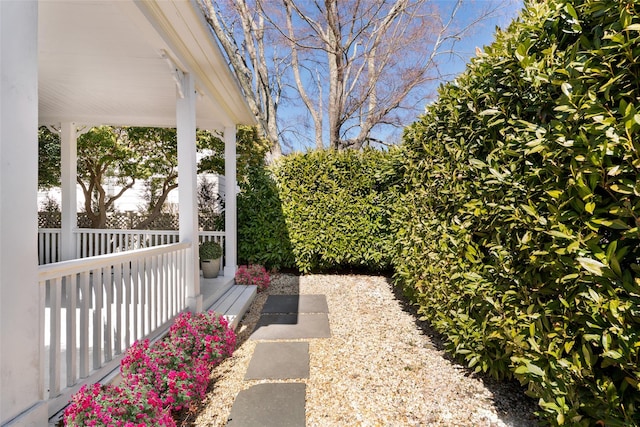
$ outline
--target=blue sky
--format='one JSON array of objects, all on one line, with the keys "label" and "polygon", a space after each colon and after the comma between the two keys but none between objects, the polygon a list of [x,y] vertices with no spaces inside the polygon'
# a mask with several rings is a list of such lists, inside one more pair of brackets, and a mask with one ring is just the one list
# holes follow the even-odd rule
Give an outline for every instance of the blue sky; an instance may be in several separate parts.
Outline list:
[{"label": "blue sky", "polygon": [[[463,71],[470,58],[475,56],[476,47],[481,48],[493,42],[496,26],[506,28],[512,20],[516,17],[523,6],[523,0],[505,0],[496,2],[491,0],[471,0],[464,3],[457,16],[462,26],[476,18],[480,10],[498,2],[500,8],[493,18],[486,20],[475,26],[472,32],[457,42],[455,50],[460,57],[441,57],[441,72],[447,76],[445,80],[453,79],[458,74]],[[294,107],[281,106],[280,112],[289,120],[298,122],[302,106]],[[380,132],[375,136],[388,141],[398,141],[402,132],[401,128]],[[312,141],[302,141],[289,138],[289,142],[293,151],[303,151],[313,146]],[[455,4],[455,0],[434,0],[434,2],[443,13],[449,13]],[[444,80],[433,83],[433,93]],[[312,128],[308,129],[309,140],[313,139],[313,130]],[[290,152],[289,148],[283,147],[286,152]],[[404,124],[409,125],[411,120]]]},{"label": "blue sky", "polygon": [[[493,18],[480,23],[475,28],[470,36],[462,39],[458,45],[459,52],[466,56],[466,60],[459,60],[455,61],[450,64],[450,72],[454,74],[458,74],[463,71],[469,59],[475,56],[475,47],[481,48],[492,43],[494,39],[495,30],[497,26],[504,29],[509,25],[523,7],[523,0],[504,0],[496,14]],[[481,0],[467,2],[460,11],[459,17],[465,22],[469,22],[474,18],[474,14],[476,10],[489,2]],[[450,9],[455,2],[451,0],[439,0],[435,2],[440,4],[443,9],[449,8]]]}]

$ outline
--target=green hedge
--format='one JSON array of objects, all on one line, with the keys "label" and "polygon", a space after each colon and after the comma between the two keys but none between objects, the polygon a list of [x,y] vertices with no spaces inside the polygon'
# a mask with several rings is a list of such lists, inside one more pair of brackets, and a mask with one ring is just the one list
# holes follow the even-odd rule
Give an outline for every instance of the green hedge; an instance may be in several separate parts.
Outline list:
[{"label": "green hedge", "polygon": [[237,200],[238,234],[238,257],[241,264],[260,264],[270,269],[295,268],[295,263],[278,189],[271,173],[264,165],[253,165],[246,167],[243,178],[240,182],[240,193]]},{"label": "green hedge", "polygon": [[390,218],[396,192],[395,188],[400,177],[395,166],[398,161],[397,149],[386,152],[369,149],[362,151],[317,151],[285,157],[275,170],[284,213],[297,267],[303,274],[310,271],[355,269],[377,272],[390,268],[393,250],[393,233],[390,227]]},{"label": "green hedge", "polygon": [[529,2],[521,18],[480,55],[456,81],[441,87],[439,101],[428,107],[425,115],[406,130],[404,140],[407,191],[394,217],[398,227],[398,252],[395,262],[397,281],[420,307],[420,312],[448,339],[448,348],[470,366],[499,378],[515,376],[528,386],[529,394],[539,398],[542,415],[554,425],[640,425],[640,231],[640,111],[640,4],[636,1],[571,1]]},{"label": "green hedge", "polygon": [[271,167],[255,166],[248,168],[245,180],[240,184],[241,192],[238,198],[238,255],[241,262],[258,263],[271,268],[297,268],[300,272],[354,270],[370,272],[388,271],[392,263],[394,234],[389,223],[394,205],[398,198],[398,184],[402,176],[399,169],[400,157],[398,148],[387,151],[369,149],[361,151],[317,151],[287,156]]}]

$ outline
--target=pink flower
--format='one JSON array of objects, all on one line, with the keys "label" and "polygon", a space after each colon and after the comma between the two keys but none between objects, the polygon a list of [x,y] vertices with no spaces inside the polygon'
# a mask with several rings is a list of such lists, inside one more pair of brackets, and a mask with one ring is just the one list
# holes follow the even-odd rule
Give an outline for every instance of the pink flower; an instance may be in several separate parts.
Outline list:
[{"label": "pink flower", "polygon": [[76,426],[108,425],[119,426],[142,426],[152,424],[156,426],[176,426],[170,412],[186,407],[191,401],[204,399],[209,381],[210,370],[226,357],[231,356],[235,349],[236,337],[225,318],[211,313],[181,313],[176,319],[165,339],[152,344],[147,340],[139,341],[126,351],[120,366],[124,388],[95,384],[90,387],[84,386],[73,397],[70,405],[65,412],[65,424]]},{"label": "pink flower", "polygon": [[[149,400],[147,405],[133,405],[134,398],[137,394],[130,389],[117,387],[109,385],[102,385],[97,383],[89,387],[85,385],[73,396],[70,404],[66,409],[64,415],[65,426],[96,426],[100,425],[119,426],[137,426],[140,419],[154,420],[154,425],[169,427],[175,427],[175,422],[171,416],[169,411],[164,409],[153,400]],[[149,390],[149,395],[153,394]]]},{"label": "pink flower", "polygon": [[265,268],[260,265],[250,265],[248,266],[244,265],[239,267],[236,273],[235,278],[236,283],[240,285],[258,285],[258,291],[263,291],[267,289],[270,284],[270,277]]}]

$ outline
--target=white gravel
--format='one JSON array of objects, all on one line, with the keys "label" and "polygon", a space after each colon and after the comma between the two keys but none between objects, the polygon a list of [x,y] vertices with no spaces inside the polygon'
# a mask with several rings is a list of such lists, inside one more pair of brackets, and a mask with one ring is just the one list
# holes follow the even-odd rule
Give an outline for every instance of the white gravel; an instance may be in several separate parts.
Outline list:
[{"label": "white gravel", "polygon": [[526,397],[518,386],[512,383],[500,383],[475,376],[467,369],[451,361],[439,347],[438,340],[404,305],[396,296],[388,279],[384,277],[355,275],[319,275],[299,276],[279,274],[273,276],[271,288],[265,293],[259,294],[238,328],[238,348],[232,357],[216,368],[212,374],[212,385],[205,401],[198,412],[185,417],[184,426],[224,426],[238,392],[262,381],[243,381],[256,342],[247,340],[257,321],[263,304],[268,294],[325,294],[328,302],[331,338],[304,340],[310,343],[310,378],[296,381],[307,383],[306,406],[307,426],[537,426],[539,422],[533,414],[536,403]]}]

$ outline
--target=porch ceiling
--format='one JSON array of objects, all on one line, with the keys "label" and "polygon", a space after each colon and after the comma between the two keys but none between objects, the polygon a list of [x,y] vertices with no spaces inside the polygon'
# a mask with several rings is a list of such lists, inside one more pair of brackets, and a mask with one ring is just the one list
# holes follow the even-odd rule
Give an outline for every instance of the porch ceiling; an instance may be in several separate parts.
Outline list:
[{"label": "porch ceiling", "polygon": [[217,129],[238,124],[254,124],[255,120],[211,33],[195,2],[184,0],[142,2],[130,0],[113,1],[69,0],[39,1],[38,47],[39,61],[39,124],[44,125],[65,122],[92,125],[102,124],[144,126],[174,127],[176,120],[176,84],[171,64],[194,75],[197,93],[197,124],[198,128]]}]

